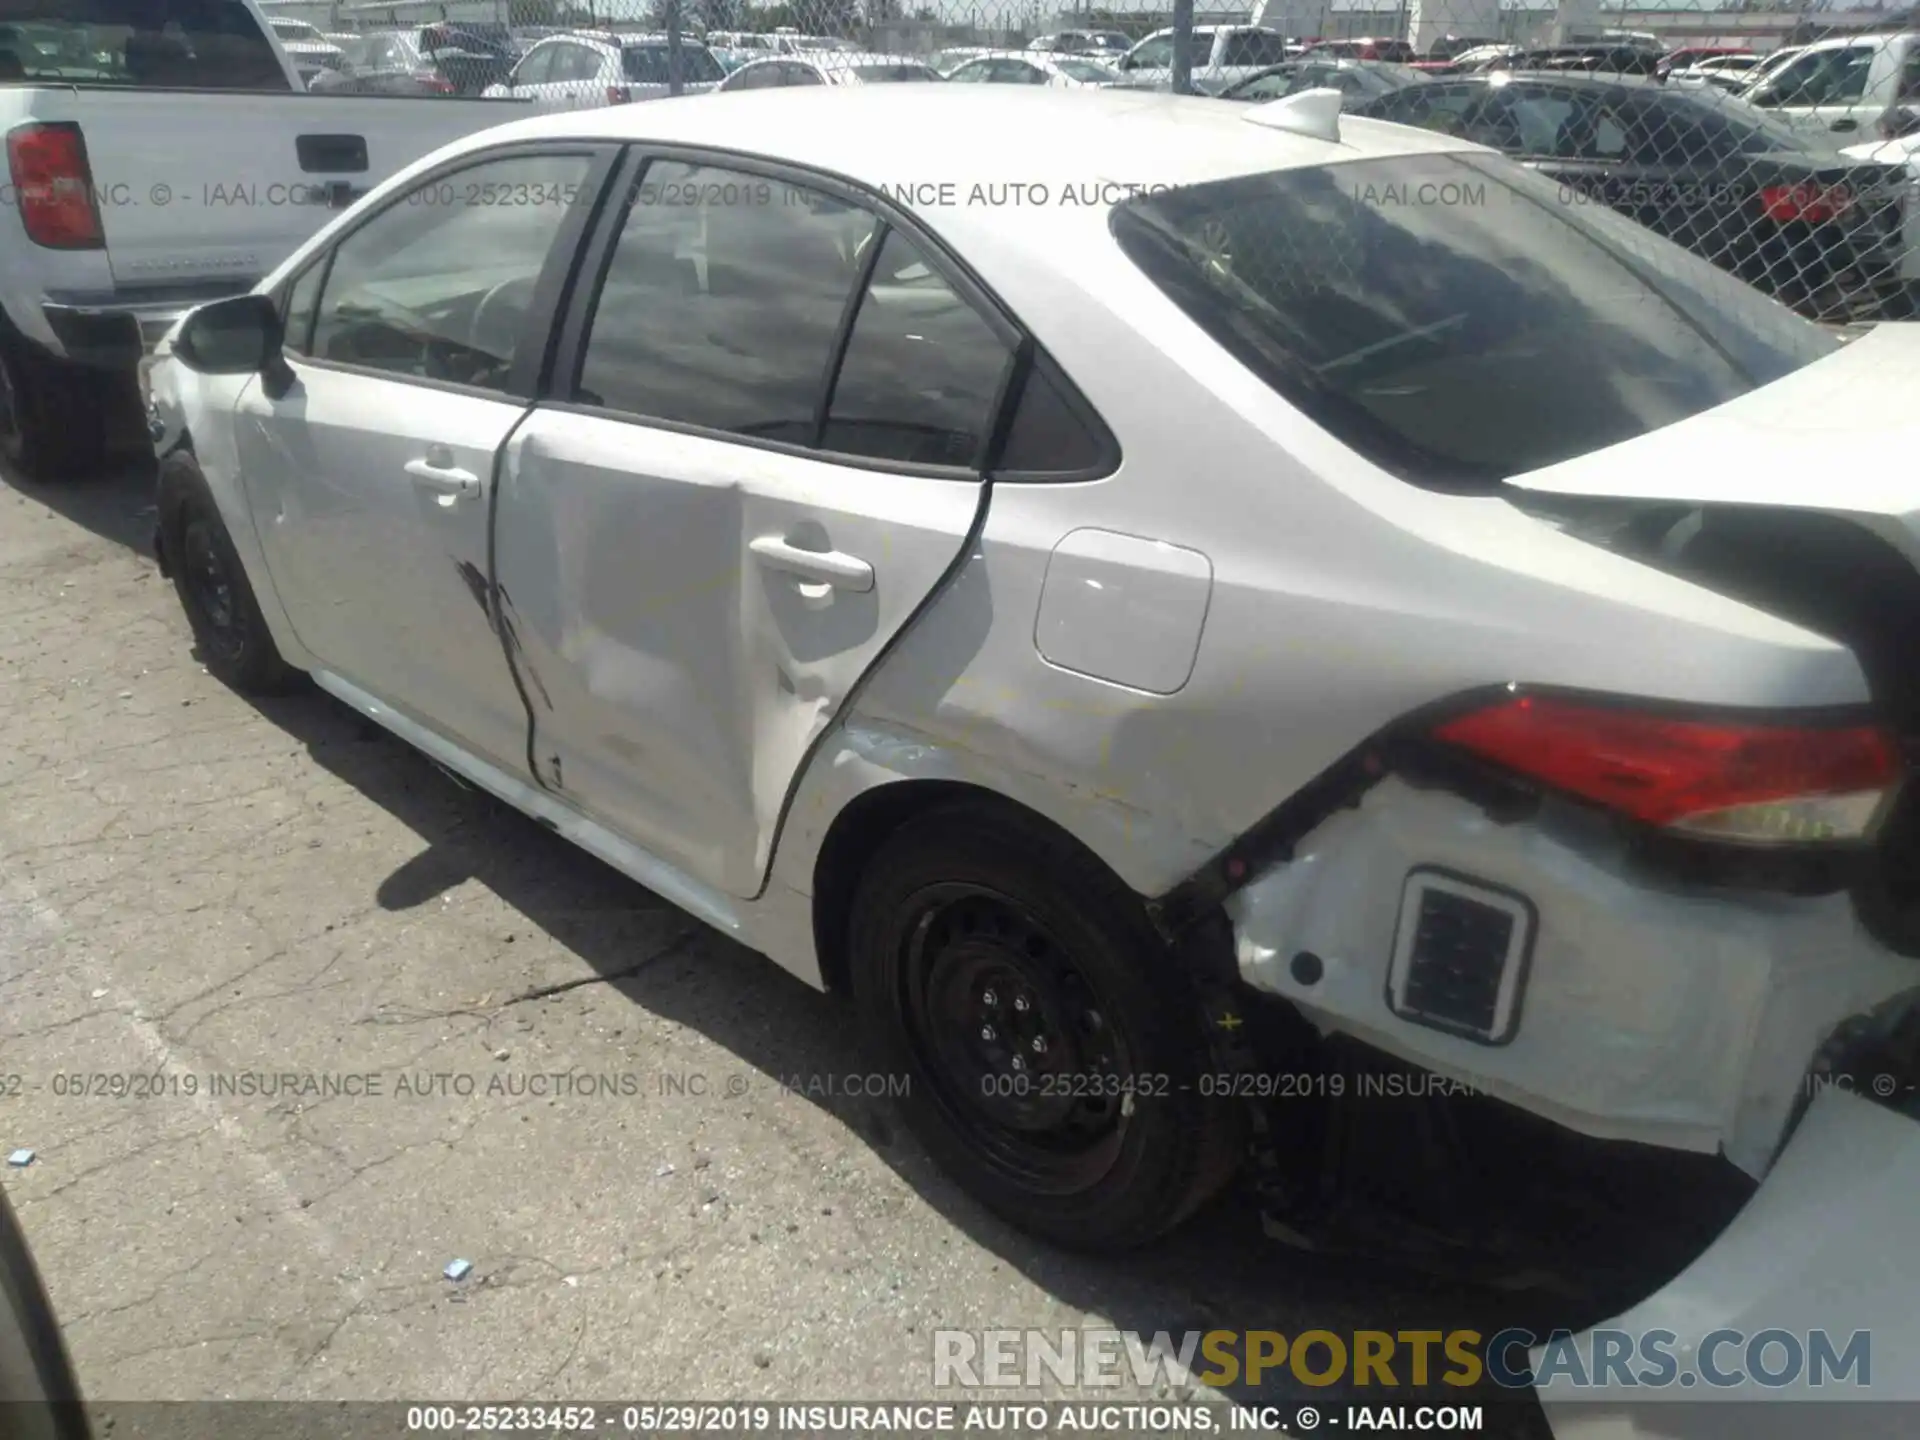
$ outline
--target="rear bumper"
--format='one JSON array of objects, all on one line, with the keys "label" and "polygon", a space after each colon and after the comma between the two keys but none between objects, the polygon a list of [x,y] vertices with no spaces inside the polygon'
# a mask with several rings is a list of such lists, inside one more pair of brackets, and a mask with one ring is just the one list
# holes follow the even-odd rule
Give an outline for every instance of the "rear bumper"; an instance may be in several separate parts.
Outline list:
[{"label": "rear bumper", "polygon": [[99,295],[51,294],[42,304],[42,313],[63,357],[75,363],[96,368],[123,370],[136,368],[181,317],[205,302],[247,292],[251,284],[238,282],[162,292],[118,293]]},{"label": "rear bumper", "polygon": [[[1920,988],[1920,965],[1887,949],[1866,931],[1845,893],[1805,896],[1651,883],[1609,833],[1581,830],[1577,816],[1499,825],[1466,799],[1388,778],[1300,840],[1293,860],[1256,879],[1228,901],[1241,978],[1256,989],[1282,997],[1324,1031],[1344,1033],[1407,1062],[1596,1139],[1629,1141],[1726,1158],[1752,1176],[1764,1175],[1807,1092],[1805,1077],[1820,1048],[1843,1022]],[[1513,973],[1508,1010],[1495,1034],[1451,1032],[1394,993],[1403,904],[1419,905],[1418,872],[1510,896],[1533,917],[1523,945],[1504,963]],[[1478,974],[1458,970],[1442,984],[1474,985]]]},{"label": "rear bumper", "polygon": [[[1763,1186],[1718,1240],[1673,1282],[1607,1325],[1530,1351],[1539,1396],[1555,1440],[1872,1440],[1913,1435],[1920,1404],[1920,1236],[1920,1122],[1853,1094],[1827,1089],[1817,1097]],[[1612,1353],[1619,1362],[1596,1366],[1594,1356]],[[1650,1354],[1669,1356],[1670,1364],[1648,1364]]]}]

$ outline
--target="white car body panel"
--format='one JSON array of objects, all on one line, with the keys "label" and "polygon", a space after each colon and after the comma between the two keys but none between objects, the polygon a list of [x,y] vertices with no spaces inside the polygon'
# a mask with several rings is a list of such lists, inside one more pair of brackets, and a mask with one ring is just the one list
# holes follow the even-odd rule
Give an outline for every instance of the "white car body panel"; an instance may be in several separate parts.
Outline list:
[{"label": "white car body panel", "polygon": [[[1725,1156],[1752,1175],[1764,1174],[1786,1129],[1814,1052],[1841,1021],[1916,988],[1916,968],[1863,933],[1848,897],[1653,895],[1633,877],[1619,844],[1583,832],[1571,816],[1560,834],[1547,825],[1501,826],[1464,800],[1389,780],[1303,841],[1296,858],[1230,900],[1243,980],[1286,998],[1323,1029],[1351,1034],[1425,1068],[1592,1136]],[[1526,1022],[1511,1044],[1493,1046],[1404,1022],[1389,1010],[1385,996],[1402,894],[1396,879],[1418,866],[1434,866],[1525,893],[1539,913],[1525,985]],[[1310,985],[1294,979],[1288,964],[1302,950],[1321,957],[1325,975]]]},{"label": "white car body panel", "polygon": [[[537,409],[511,441],[501,470],[495,574],[534,700],[533,743],[544,781],[601,821],[712,887],[746,898],[761,890],[779,821],[801,763],[872,662],[954,564],[981,508],[982,487],[950,479],[891,476],[598,417]],[[837,554],[868,570],[865,585],[844,586],[778,554],[781,546]]]},{"label": "white car body panel", "polygon": [[[1752,1336],[1776,1329],[1801,1337],[1824,1330],[1837,1351],[1862,1331],[1870,1337],[1873,1364],[1869,1383],[1810,1385],[1807,1370],[1786,1386],[1626,1385],[1616,1376],[1583,1387],[1556,1375],[1538,1387],[1555,1440],[1793,1440],[1806,1435],[1850,1440],[1897,1440],[1912,1433],[1912,1406],[1920,1400],[1920,1374],[1906,1361],[1920,1349],[1914,1297],[1920,1278],[1914,1199],[1920,1191],[1920,1123],[1855,1094],[1821,1090],[1761,1189],[1708,1250],[1671,1283],[1603,1328],[1636,1335],[1665,1330],[1678,1338],[1671,1350],[1685,1373],[1692,1370],[1708,1337],[1724,1329]],[[1575,1355],[1594,1355],[1592,1331],[1572,1341]],[[1714,1358],[1722,1373],[1743,1348],[1737,1344]]]}]

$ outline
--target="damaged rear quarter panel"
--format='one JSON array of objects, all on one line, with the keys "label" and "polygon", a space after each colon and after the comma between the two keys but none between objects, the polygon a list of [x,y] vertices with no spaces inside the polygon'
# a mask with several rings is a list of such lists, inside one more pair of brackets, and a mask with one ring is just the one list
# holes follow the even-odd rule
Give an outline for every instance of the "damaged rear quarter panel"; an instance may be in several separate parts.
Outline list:
[{"label": "damaged rear quarter panel", "polygon": [[[1293,861],[1269,872],[1229,901],[1242,977],[1258,988],[1287,998],[1320,1027],[1345,1033],[1589,1135],[1725,1155],[1753,1175],[1763,1174],[1800,1100],[1813,1053],[1840,1022],[1920,983],[1920,967],[1884,949],[1863,932],[1847,897],[1667,890],[1632,872],[1612,831],[1548,809],[1539,823],[1497,824],[1464,799],[1390,779],[1306,837]],[[1405,876],[1419,865],[1440,865],[1473,881],[1520,891],[1537,907],[1538,921],[1516,1035],[1495,1048],[1415,1024],[1390,1012],[1384,994]],[[1315,984],[1300,984],[1288,964],[1303,949],[1320,957],[1325,971]]]}]

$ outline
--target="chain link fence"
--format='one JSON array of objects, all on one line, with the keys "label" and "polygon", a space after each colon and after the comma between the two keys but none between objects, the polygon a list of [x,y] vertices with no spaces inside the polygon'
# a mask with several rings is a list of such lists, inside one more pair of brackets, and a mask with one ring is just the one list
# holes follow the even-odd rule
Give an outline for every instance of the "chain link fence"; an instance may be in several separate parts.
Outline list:
[{"label": "chain link fence", "polygon": [[397,0],[261,0],[312,91],[509,97],[542,109],[573,109],[749,88],[902,82],[1167,90],[1249,105],[1324,86],[1342,91],[1344,112],[1441,130],[1503,151],[1553,182],[1566,204],[1612,209],[1679,243],[1809,316],[1838,322],[1911,317],[1920,280],[1920,20],[1909,11],[1727,3],[1627,10],[1579,0],[1552,6],[1503,0],[1257,0],[1251,9],[1059,9],[1038,0]]}]

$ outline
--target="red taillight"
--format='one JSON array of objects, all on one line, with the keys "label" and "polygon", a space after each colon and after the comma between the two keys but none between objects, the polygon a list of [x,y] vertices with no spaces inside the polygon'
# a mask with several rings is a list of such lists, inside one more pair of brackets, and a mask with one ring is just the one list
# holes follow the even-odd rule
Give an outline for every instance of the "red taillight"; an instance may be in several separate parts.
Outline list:
[{"label": "red taillight", "polygon": [[12,181],[24,229],[33,243],[52,249],[95,249],[105,244],[83,137],[78,125],[72,122],[24,123],[8,133],[7,148]]},{"label": "red taillight", "polygon": [[1712,838],[1761,844],[1866,839],[1904,771],[1893,735],[1874,725],[1824,726],[1686,719],[1526,695],[1454,718],[1435,729],[1435,737],[1522,775],[1656,826]]},{"label": "red taillight", "polygon": [[1765,187],[1759,192],[1763,214],[1770,220],[1781,222],[1825,223],[1834,219],[1851,207],[1854,198],[1849,188],[1844,185],[1824,186],[1808,183]]},{"label": "red taillight", "polygon": [[632,98],[630,88],[624,85],[607,87],[607,104],[614,105],[629,103]]}]

